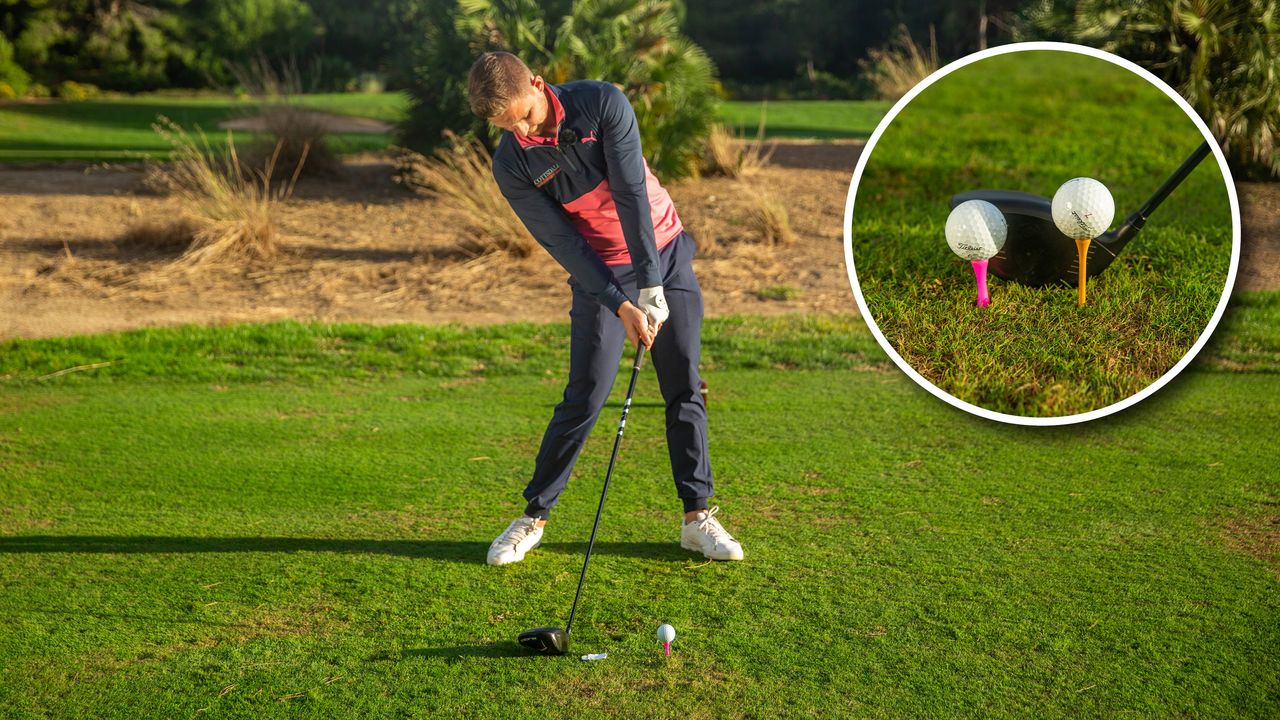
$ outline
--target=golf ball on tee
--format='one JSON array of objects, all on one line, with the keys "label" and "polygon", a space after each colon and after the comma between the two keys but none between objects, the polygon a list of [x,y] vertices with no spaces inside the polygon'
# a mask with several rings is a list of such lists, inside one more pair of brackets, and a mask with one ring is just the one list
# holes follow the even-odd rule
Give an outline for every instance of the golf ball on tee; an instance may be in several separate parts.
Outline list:
[{"label": "golf ball on tee", "polygon": [[1102,235],[1109,227],[1114,217],[1115,208],[1113,198],[1104,184],[1092,178],[1080,177],[1068,181],[1059,187],[1052,200],[1052,216],[1055,224],[1064,235],[1077,240],[1092,239]]},{"label": "golf ball on tee", "polygon": [[959,256],[970,261],[990,258],[996,255],[1004,245],[1007,235],[1007,224],[1002,212],[991,203],[983,200],[969,200],[955,207],[948,217],[945,229],[946,238],[951,249]]},{"label": "golf ball on tee", "polygon": [[671,642],[675,639],[676,633],[672,625],[668,624],[663,624],[658,627],[656,635],[659,642],[667,643]]}]

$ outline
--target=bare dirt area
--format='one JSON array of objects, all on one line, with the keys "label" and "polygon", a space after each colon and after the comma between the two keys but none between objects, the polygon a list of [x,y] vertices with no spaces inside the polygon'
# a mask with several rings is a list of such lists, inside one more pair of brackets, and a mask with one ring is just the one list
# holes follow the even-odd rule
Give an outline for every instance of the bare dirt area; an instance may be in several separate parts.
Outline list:
[{"label": "bare dirt area", "polygon": [[[373,154],[348,158],[337,178],[304,179],[277,215],[284,253],[273,261],[245,267],[184,270],[176,263],[182,248],[141,246],[126,239],[129,229],[181,216],[181,201],[147,191],[140,167],[65,165],[0,168],[0,338],[58,336],[187,323],[220,323],[287,319],[376,323],[485,323],[565,320],[569,306],[565,272],[544,252],[522,259],[500,254],[471,257],[460,249],[458,240],[475,231],[464,217],[435,199],[413,194],[393,182],[393,157]],[[781,143],[766,170],[746,180],[706,178],[669,184],[681,217],[700,245],[695,267],[705,292],[708,315],[813,312],[856,312],[843,263],[842,238],[843,208],[850,178],[861,144],[799,142]],[[1280,289],[1280,183],[1239,183],[1244,243],[1237,290]],[[797,240],[781,247],[764,243],[748,216],[761,195],[783,201]]]},{"label": "bare dirt area", "polygon": [[[57,336],[186,323],[219,323],[287,319],[376,323],[484,323],[566,320],[569,300],[565,272],[544,252],[522,260],[501,253],[472,257],[459,250],[458,239],[473,231],[466,219],[437,200],[410,193],[392,181],[393,159],[385,154],[348,158],[338,178],[304,179],[277,215],[284,252],[271,262],[238,268],[184,269],[176,262],[183,248],[139,244],[126,238],[131,227],[175,219],[183,213],[180,200],[147,191],[141,168],[113,166],[0,167],[0,338]],[[855,311],[843,261],[841,224],[848,182],[862,145],[789,143],[780,146],[768,168],[747,180],[707,178],[669,184],[682,220],[700,244],[695,266],[705,293],[708,315]],[[785,203],[797,240],[789,245],[766,245],[749,219],[751,205],[764,193]]]}]

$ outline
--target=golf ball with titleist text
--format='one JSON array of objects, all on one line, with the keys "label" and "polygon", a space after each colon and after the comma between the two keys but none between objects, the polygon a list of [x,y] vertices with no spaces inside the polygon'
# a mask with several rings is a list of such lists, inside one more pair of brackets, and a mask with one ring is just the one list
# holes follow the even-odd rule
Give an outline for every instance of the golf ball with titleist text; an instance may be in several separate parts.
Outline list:
[{"label": "golf ball with titleist text", "polygon": [[658,627],[656,635],[659,642],[668,643],[674,641],[676,634],[675,630],[671,624],[663,624]]},{"label": "golf ball with titleist text", "polygon": [[948,217],[945,229],[946,238],[951,249],[959,256],[970,261],[988,259],[996,255],[1004,245],[1007,237],[1007,223],[1003,215],[997,207],[991,203],[983,200],[969,200],[955,207]]},{"label": "golf ball with titleist text", "polygon": [[1055,224],[1062,233],[1070,238],[1080,240],[1096,238],[1106,232],[1114,218],[1115,210],[1114,201],[1111,194],[1104,184],[1092,178],[1080,177],[1069,180],[1059,187],[1052,200],[1051,212]]}]

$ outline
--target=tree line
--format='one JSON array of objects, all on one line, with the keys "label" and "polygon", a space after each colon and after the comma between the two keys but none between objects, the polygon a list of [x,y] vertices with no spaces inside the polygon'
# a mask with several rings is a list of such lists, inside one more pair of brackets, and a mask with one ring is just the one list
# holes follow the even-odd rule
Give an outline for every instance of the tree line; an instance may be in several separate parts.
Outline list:
[{"label": "tree line", "polygon": [[[306,91],[405,89],[415,98],[414,139],[419,146],[443,142],[442,129],[463,132],[477,128],[466,116],[459,76],[478,52],[502,46],[567,76],[608,78],[650,95],[636,106],[677,114],[662,133],[706,132],[697,115],[712,109],[713,98],[865,98],[873,93],[865,73],[868,54],[903,34],[932,45],[943,62],[985,47],[1021,40],[1062,40],[1103,48],[1148,68],[1182,93],[1211,126],[1238,167],[1280,174],[1280,0],[1189,2],[1185,0],[599,0],[185,0],[0,0],[0,97],[56,94],[75,96],[89,88],[134,92],[166,88],[229,89],[238,84],[235,69],[262,60],[293,63]],[[655,92],[646,78],[656,79],[666,90]]]}]

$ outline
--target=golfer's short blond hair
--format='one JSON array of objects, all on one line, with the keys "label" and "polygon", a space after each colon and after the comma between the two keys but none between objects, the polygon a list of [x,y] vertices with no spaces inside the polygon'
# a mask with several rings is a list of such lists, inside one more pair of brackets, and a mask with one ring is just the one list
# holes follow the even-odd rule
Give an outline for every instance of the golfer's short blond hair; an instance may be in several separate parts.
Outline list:
[{"label": "golfer's short blond hair", "polygon": [[532,72],[517,56],[506,52],[488,52],[481,56],[470,68],[468,86],[470,107],[477,116],[487,119],[502,114],[512,101],[527,91],[533,78]]}]

